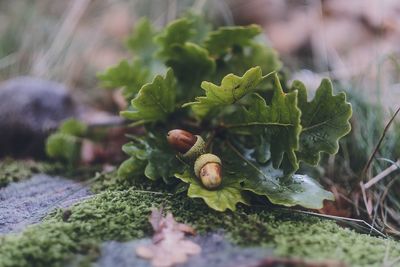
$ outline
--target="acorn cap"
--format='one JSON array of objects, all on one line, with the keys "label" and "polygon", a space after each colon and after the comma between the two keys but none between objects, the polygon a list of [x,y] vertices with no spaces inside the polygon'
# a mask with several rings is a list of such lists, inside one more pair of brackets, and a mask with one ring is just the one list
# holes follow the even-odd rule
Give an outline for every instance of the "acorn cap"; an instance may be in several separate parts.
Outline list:
[{"label": "acorn cap", "polygon": [[204,140],[200,135],[196,135],[197,139],[195,143],[186,153],[182,154],[182,157],[186,160],[193,160],[193,161],[202,154],[206,153],[205,152],[206,144]]},{"label": "acorn cap", "polygon": [[200,172],[203,167],[208,163],[216,163],[220,165],[222,165],[222,163],[219,157],[213,154],[209,153],[205,154],[203,154],[198,157],[195,162],[194,167],[195,176],[200,177]]}]

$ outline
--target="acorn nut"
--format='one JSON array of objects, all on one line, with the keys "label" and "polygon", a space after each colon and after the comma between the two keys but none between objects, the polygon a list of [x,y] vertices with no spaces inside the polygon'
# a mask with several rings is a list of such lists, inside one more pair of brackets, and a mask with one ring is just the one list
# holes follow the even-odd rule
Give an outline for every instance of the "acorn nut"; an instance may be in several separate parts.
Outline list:
[{"label": "acorn nut", "polygon": [[214,189],[218,187],[222,182],[221,167],[222,163],[219,157],[213,154],[207,153],[209,154],[203,154],[196,159],[194,166],[194,170],[195,174],[201,181],[204,186],[208,189]]},{"label": "acorn nut", "polygon": [[179,129],[175,129],[168,132],[167,139],[168,143],[177,151],[179,152],[181,157],[185,160],[193,161],[199,156],[205,152],[205,148],[206,144],[202,137],[198,135],[194,135],[187,131]]}]

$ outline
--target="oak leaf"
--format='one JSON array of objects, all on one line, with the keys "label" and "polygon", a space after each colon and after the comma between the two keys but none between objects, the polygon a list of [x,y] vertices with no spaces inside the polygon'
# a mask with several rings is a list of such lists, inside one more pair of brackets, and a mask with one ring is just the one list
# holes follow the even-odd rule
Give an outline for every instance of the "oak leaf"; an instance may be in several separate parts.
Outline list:
[{"label": "oak leaf", "polygon": [[195,243],[185,238],[185,234],[190,234],[194,236],[195,232],[193,228],[184,224],[176,222],[172,214],[168,213],[165,218],[162,215],[162,210],[153,210],[150,218],[150,222],[154,230],[154,234],[152,240],[152,244],[140,246],[136,249],[136,254],[140,257],[151,261],[152,266],[157,267],[166,267],[173,266],[177,264],[184,263],[188,260],[188,256],[199,254],[201,251],[201,247]]}]

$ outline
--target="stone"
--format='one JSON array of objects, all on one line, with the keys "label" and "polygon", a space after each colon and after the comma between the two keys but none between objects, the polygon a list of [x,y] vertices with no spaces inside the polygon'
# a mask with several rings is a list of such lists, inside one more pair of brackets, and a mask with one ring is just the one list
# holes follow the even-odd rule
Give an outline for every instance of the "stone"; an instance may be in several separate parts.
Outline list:
[{"label": "stone", "polygon": [[[260,260],[266,257],[273,255],[273,250],[261,247],[242,247],[234,245],[227,240],[222,233],[214,232],[196,236],[190,239],[202,247],[202,252],[198,255],[189,257],[186,263],[177,265],[177,267],[207,267],[211,266],[215,267],[242,266],[250,266],[254,265]],[[135,251],[138,246],[150,243],[151,239],[142,239],[128,242],[107,241],[103,243],[101,247],[101,256],[93,265],[97,267],[113,266],[124,267],[136,266],[137,267],[151,267],[150,261],[145,260],[137,257]]]},{"label": "stone", "polygon": [[44,143],[45,139],[52,130],[56,129],[60,122],[67,118],[77,116],[77,107],[65,86],[59,83],[32,77],[18,77],[6,81],[0,84],[0,157],[7,155],[19,157],[30,156],[34,156],[40,158],[44,157]]},{"label": "stone", "polygon": [[88,188],[79,182],[59,177],[55,177],[42,174],[38,174],[33,176],[28,180],[22,182],[9,184],[7,187],[0,189],[0,235],[12,232],[21,232],[26,226],[40,222],[40,220],[56,208],[65,208],[77,202],[82,201],[91,195]]}]

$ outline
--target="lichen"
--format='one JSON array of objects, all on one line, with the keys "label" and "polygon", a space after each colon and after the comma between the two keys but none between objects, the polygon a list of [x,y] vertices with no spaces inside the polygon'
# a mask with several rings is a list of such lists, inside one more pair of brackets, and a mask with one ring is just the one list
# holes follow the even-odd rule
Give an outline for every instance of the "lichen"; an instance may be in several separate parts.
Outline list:
[{"label": "lichen", "polygon": [[123,241],[145,237],[151,235],[151,227],[148,221],[148,217],[152,207],[161,207],[174,213],[177,220],[193,225],[201,233],[212,231],[223,230],[231,241],[242,246],[253,245],[267,246],[275,248],[276,254],[282,256],[296,256],[308,259],[333,259],[342,260],[354,266],[378,266],[384,261],[386,249],[389,260],[400,256],[400,244],[392,241],[355,233],[354,231],[337,226],[334,222],[319,219],[309,216],[262,208],[250,208],[242,206],[236,213],[230,212],[222,213],[210,210],[201,200],[187,198],[184,194],[171,194],[159,187],[157,191],[151,191],[152,185],[144,183],[141,187],[133,186],[129,189],[110,190],[99,193],[91,199],[77,204],[67,209],[58,209],[47,217],[42,223],[28,227],[24,232],[0,237],[0,266],[61,266],[78,255],[92,255],[92,259],[99,253],[98,246],[102,240],[116,240]]}]

